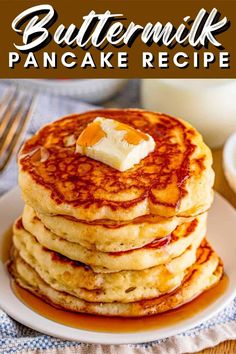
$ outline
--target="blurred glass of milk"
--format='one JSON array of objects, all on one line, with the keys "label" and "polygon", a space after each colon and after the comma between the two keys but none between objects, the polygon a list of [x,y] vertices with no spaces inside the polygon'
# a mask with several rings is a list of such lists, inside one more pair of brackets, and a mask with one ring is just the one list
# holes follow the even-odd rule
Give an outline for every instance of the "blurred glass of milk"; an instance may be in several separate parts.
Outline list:
[{"label": "blurred glass of milk", "polygon": [[143,79],[141,85],[141,99],[143,108],[154,111],[162,112],[182,118],[189,122],[200,131],[204,138],[204,141],[212,148],[221,146],[232,132],[236,130],[236,79]]}]

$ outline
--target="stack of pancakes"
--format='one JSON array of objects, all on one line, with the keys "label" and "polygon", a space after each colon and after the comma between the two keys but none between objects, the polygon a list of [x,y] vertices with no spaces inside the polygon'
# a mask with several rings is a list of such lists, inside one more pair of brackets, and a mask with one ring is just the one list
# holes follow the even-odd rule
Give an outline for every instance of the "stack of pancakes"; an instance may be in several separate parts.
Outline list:
[{"label": "stack of pancakes", "polygon": [[[169,310],[188,302],[219,281],[224,270],[219,258],[205,240],[207,213],[213,198],[212,186],[214,179],[212,168],[212,156],[199,133],[187,123],[167,115],[139,110],[97,110],[78,115],[69,116],[44,127],[34,136],[24,144],[19,156],[19,181],[25,203],[23,214],[14,225],[13,249],[9,269],[18,284],[55,306],[66,310],[112,316],[138,316],[151,315]],[[131,169],[124,172],[120,172],[102,163],[75,152],[75,144],[76,140],[85,127],[98,116],[113,119],[131,126],[151,135],[156,143],[155,150]]]}]

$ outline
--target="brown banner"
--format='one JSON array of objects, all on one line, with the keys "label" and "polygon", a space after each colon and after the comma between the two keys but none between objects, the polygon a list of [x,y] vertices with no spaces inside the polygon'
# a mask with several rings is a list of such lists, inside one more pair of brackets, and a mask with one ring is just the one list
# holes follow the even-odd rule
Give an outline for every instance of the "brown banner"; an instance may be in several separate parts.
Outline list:
[{"label": "brown banner", "polygon": [[199,1],[195,0],[183,1],[149,1],[141,0],[119,1],[30,1],[23,0],[15,1],[0,1],[0,46],[0,78],[87,78],[91,77],[104,78],[158,77],[175,78],[179,77],[192,78],[230,78],[236,78],[236,1]]}]

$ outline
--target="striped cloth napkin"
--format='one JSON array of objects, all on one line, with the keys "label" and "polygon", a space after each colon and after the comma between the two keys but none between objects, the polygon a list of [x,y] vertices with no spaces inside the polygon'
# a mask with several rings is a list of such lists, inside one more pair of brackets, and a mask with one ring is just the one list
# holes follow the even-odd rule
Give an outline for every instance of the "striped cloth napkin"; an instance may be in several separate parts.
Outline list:
[{"label": "striped cloth napkin", "polygon": [[[60,340],[37,332],[24,326],[10,318],[7,314],[0,310],[0,353],[9,354],[15,353],[40,354],[103,354],[142,354],[146,353],[165,354],[172,354],[193,353],[208,347],[214,346],[223,341],[232,339],[236,339],[236,299],[231,304],[216,316],[210,320],[193,329],[180,334],[176,336],[149,343],[133,345],[94,345]],[[36,105],[27,131],[27,135],[31,135],[41,126],[63,115],[95,108],[96,107],[90,105],[65,98],[40,94],[38,97]],[[130,107],[138,104],[138,85],[137,81],[131,81],[129,85],[124,89],[121,95],[117,96],[114,102],[109,102],[109,106]],[[17,183],[17,171],[15,159],[13,159],[7,169],[0,177],[0,195],[4,193]],[[5,85],[0,84],[0,98],[4,91]]]}]

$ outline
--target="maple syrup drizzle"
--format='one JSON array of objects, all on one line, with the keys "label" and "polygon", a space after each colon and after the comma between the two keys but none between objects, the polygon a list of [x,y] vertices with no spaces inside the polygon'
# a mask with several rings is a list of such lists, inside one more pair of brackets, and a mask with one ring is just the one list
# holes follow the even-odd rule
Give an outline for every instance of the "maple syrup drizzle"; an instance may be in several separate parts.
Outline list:
[{"label": "maple syrup drizzle", "polygon": [[83,130],[79,137],[77,141],[77,144],[82,146],[83,147],[90,147],[94,145],[100,141],[103,137],[106,137],[106,133],[103,130],[100,123],[98,122],[92,122]]},{"label": "maple syrup drizzle", "polygon": [[[57,309],[43,301],[28,291],[22,288],[13,280],[11,284],[13,291],[20,301],[37,313],[46,318],[70,327],[86,330],[102,332],[120,333],[137,332],[158,329],[170,326],[179,323],[184,320],[192,317],[206,308],[224,294],[228,286],[229,282],[227,275],[224,275],[218,284],[205,292],[190,302],[178,308],[165,313],[148,317],[149,316],[138,318],[125,318],[101,316],[82,314],[61,310]],[[9,258],[10,251],[12,240],[12,228],[9,228],[4,235],[0,256],[1,261],[5,263]]]},{"label": "maple syrup drizzle", "polygon": [[126,132],[124,138],[128,143],[133,145],[137,145],[143,140],[148,141],[149,139],[149,137],[144,133],[138,130],[137,130],[130,126],[126,124],[116,121],[116,130],[124,131]]},{"label": "maple syrup drizzle", "polygon": [[[131,110],[97,110],[62,118],[51,125],[46,126],[24,144],[19,158],[22,170],[30,174],[31,178],[48,189],[51,193],[51,198],[57,203],[65,202],[75,207],[82,206],[86,209],[91,207],[95,202],[97,206],[108,206],[111,210],[131,208],[148,197],[155,204],[176,209],[187,192],[186,187],[186,182],[190,177],[190,162],[196,146],[192,142],[192,137],[196,135],[194,129],[190,129],[177,119],[164,114],[152,113],[153,119],[149,120],[150,112]],[[156,149],[146,157],[145,162],[141,162],[139,167],[123,174],[83,155],[75,154],[73,148],[65,149],[64,142],[65,134],[79,136],[82,132],[96,117],[102,117],[112,119],[129,126],[134,129],[138,129],[151,135],[156,143]],[[134,199],[120,200],[98,197],[97,189],[107,192],[112,181],[112,188],[110,193],[115,194],[121,190],[129,190],[132,186],[139,192]],[[153,188],[165,189],[177,178],[178,193],[172,201],[159,199],[153,192]],[[49,158],[43,163],[38,164],[29,154],[39,145],[47,147]],[[177,131],[182,135],[182,144],[185,148],[185,153],[180,152],[179,146],[172,142],[172,132]],[[85,174],[81,167],[85,162],[90,172]],[[152,169],[154,173],[145,173],[147,165]],[[206,168],[200,159],[200,168]],[[61,180],[60,184],[55,183],[55,179]],[[176,167],[171,165],[178,160]],[[98,179],[97,172],[98,166],[100,175]],[[74,189],[82,192],[74,193]],[[127,185],[128,178],[131,182]],[[158,165],[154,161],[159,161]]]},{"label": "maple syrup drizzle", "polygon": [[168,245],[171,241],[171,234],[170,234],[166,236],[155,240],[145,245],[135,249],[129,249],[131,250],[113,252],[109,252],[110,255],[115,256],[120,256],[126,254],[131,253],[140,249],[151,249],[149,248],[155,249],[164,247]]}]

